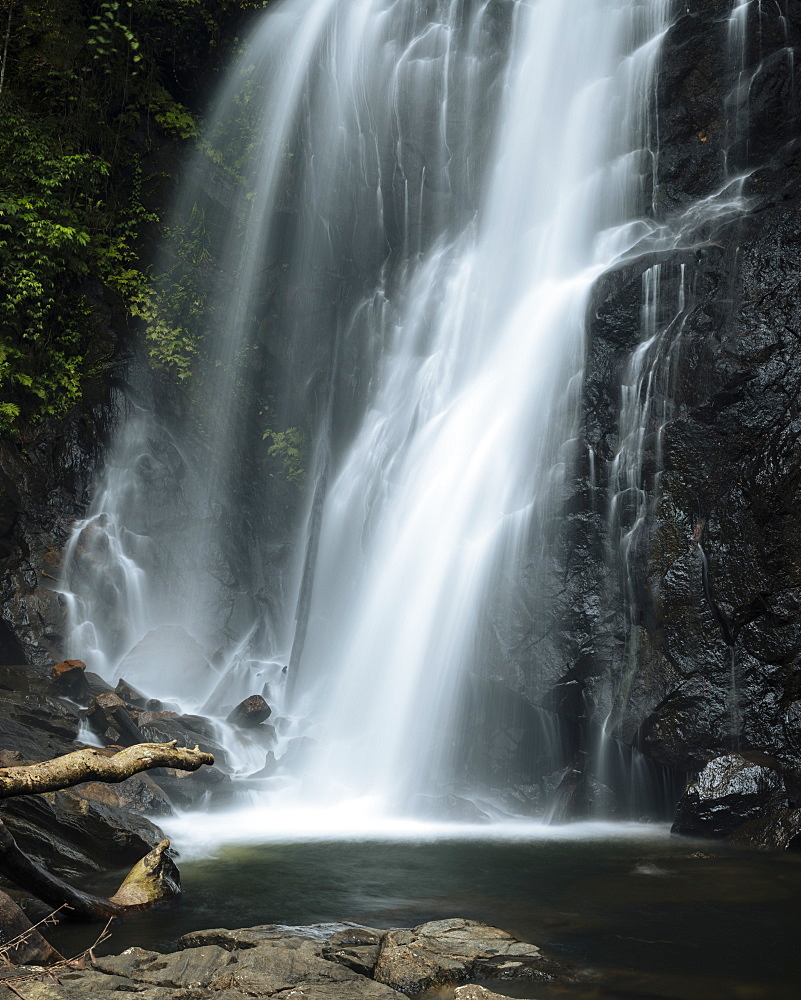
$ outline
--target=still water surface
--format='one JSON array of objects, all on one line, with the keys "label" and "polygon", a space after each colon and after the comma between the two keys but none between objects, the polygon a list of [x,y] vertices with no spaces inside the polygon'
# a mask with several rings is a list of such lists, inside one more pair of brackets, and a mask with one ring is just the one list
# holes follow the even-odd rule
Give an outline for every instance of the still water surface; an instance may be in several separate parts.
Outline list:
[{"label": "still water surface", "polygon": [[[195,928],[280,923],[291,924],[348,920],[378,927],[411,926],[437,917],[462,916],[498,925],[542,946],[555,956],[596,972],[588,981],[569,985],[495,983],[499,992],[537,998],[667,998],[671,1000],[796,999],[801,995],[801,856],[766,855],[670,837],[664,828],[646,827],[622,837],[591,830],[586,838],[497,841],[470,839],[423,841],[338,840],[250,844],[218,848],[211,857],[181,862],[185,899],[177,909],[144,915],[118,927],[106,950],[119,951],[132,944],[161,950],[172,947],[180,934]],[[66,947],[85,946],[89,930],[61,931],[58,943]]]}]

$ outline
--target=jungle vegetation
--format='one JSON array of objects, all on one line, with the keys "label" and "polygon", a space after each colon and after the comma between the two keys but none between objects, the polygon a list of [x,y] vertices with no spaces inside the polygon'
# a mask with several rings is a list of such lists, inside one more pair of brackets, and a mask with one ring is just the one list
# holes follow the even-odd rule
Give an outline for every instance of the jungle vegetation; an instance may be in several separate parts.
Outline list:
[{"label": "jungle vegetation", "polygon": [[[199,223],[184,232],[169,232],[166,207],[172,171],[199,131],[198,115],[218,73],[239,45],[238,33],[263,0],[0,0],[0,434],[25,435],[49,418],[62,417],[91,396],[120,349],[112,330],[120,326],[143,334],[150,364],[172,380],[187,379],[198,344],[189,319],[204,312],[203,291],[198,275],[208,255]],[[153,244],[170,237],[174,258],[169,296],[157,287],[150,270]]]}]

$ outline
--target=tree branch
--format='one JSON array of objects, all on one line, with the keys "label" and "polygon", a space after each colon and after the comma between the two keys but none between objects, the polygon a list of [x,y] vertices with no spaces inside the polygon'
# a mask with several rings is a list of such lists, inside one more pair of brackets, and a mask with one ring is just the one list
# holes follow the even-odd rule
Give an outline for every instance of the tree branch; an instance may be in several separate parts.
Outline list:
[{"label": "tree branch", "polygon": [[[0,873],[55,907],[67,905],[75,916],[86,919],[108,919],[129,911],[174,901],[180,894],[180,876],[168,854],[169,841],[165,839],[134,867],[113,897],[108,899],[81,892],[46,871],[20,849],[13,836],[0,819]],[[0,769],[0,799],[21,795],[56,791],[89,781],[116,783],[143,771],[161,766],[193,772],[205,764],[214,764],[213,756],[200,750],[180,747],[174,742],[161,744],[140,744],[125,748],[111,755],[99,748],[86,748],[46,762]]]},{"label": "tree branch", "polygon": [[125,748],[109,757],[99,748],[86,748],[49,761],[23,766],[0,769],[0,799],[22,795],[57,791],[85,782],[94,781],[117,783],[145,770],[161,767],[167,767],[187,771],[195,771],[205,764],[211,765],[215,762],[213,756],[200,750],[197,746],[193,749],[180,747],[174,742],[163,744],[139,744]]}]

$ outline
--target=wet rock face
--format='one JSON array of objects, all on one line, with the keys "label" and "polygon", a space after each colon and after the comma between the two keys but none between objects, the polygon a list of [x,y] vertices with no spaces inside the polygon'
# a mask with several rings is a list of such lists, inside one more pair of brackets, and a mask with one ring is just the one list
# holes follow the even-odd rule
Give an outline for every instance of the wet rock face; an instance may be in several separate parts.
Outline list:
[{"label": "wet rock face", "polygon": [[95,473],[100,463],[113,414],[110,381],[91,387],[83,409],[65,420],[53,421],[37,429],[35,437],[28,440],[6,439],[0,445],[0,663],[29,663],[48,666],[63,659],[65,648],[63,600],[57,592],[61,568],[62,550],[74,520],[84,514]]}]

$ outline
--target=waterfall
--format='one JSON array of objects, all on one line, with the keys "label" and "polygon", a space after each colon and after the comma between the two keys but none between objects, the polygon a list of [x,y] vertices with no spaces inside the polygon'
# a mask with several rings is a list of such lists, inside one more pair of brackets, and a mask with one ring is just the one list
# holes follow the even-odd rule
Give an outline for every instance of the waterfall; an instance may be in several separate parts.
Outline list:
[{"label": "waterfall", "polygon": [[[652,201],[654,152],[646,149],[652,84],[670,3],[662,0],[287,0],[266,11],[228,77],[180,193],[176,219],[206,219],[221,266],[210,293],[211,328],[198,361],[197,385],[182,408],[169,408],[141,381],[91,509],[69,543],[65,584],[72,634],[70,650],[112,681],[122,676],[145,693],[222,720],[238,698],[263,690],[285,722],[275,753],[299,734],[275,799],[326,804],[357,799],[372,814],[414,814],[455,796],[487,795],[502,779],[470,749],[480,703],[486,731],[497,685],[533,701],[547,684],[534,650],[524,672],[512,659],[522,591],[540,621],[549,622],[554,528],[576,447],[586,313],[594,281],[655,228],[642,220]],[[304,429],[317,443],[306,481],[308,515],[292,553],[282,546],[266,513],[276,473],[258,449]],[[239,771],[254,771],[269,744],[221,733],[235,742]],[[536,721],[545,758],[560,736],[544,711]],[[289,691],[284,689],[296,606],[299,614]],[[227,173],[220,163],[239,140],[243,154]]]}]

